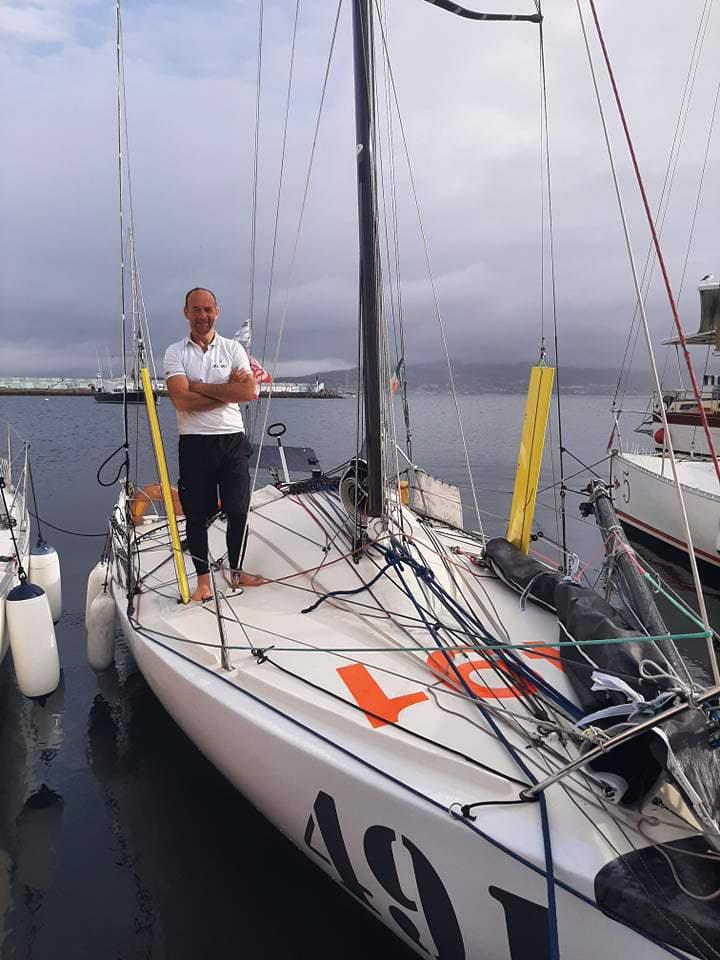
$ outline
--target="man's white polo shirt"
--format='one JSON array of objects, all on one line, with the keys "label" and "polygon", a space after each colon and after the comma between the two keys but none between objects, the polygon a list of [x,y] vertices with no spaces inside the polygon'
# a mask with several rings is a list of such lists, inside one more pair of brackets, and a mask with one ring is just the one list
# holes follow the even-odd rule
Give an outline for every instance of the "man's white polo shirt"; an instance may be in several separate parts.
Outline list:
[{"label": "man's white polo shirt", "polygon": [[[164,359],[164,376],[166,381],[174,376],[183,375],[191,381],[201,380],[209,384],[227,383],[232,368],[252,372],[247,354],[239,342],[221,336],[217,333],[205,352],[188,337],[168,347]],[[176,410],[179,434],[223,434],[243,432],[244,426],[239,404],[230,402],[210,411],[186,412]]]}]

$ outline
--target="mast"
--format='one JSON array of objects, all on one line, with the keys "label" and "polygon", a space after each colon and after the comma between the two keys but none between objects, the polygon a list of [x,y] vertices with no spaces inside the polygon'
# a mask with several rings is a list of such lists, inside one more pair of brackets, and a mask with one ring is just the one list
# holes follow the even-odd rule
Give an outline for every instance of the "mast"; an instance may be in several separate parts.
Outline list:
[{"label": "mast", "polygon": [[359,279],[360,305],[359,316],[362,350],[362,371],[365,423],[365,445],[368,470],[367,484],[368,488],[367,517],[378,517],[384,513],[384,482],[383,471],[380,357],[382,310],[381,279],[377,216],[374,124],[375,120],[373,39],[372,0],[353,0],[353,33],[359,244]]}]

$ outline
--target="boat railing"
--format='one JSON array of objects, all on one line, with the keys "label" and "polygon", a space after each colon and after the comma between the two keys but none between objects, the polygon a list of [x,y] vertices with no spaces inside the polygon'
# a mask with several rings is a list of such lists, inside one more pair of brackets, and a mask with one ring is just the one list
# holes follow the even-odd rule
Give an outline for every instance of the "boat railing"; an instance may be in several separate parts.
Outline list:
[{"label": "boat railing", "polygon": [[[674,388],[663,390],[661,400],[656,394],[653,399],[653,406],[657,409],[662,401],[666,408],[687,404],[687,409],[698,407],[695,395],[692,389]],[[699,394],[703,405],[712,408],[720,406],[720,377],[717,383],[705,383]]]},{"label": "boat railing", "polygon": [[[26,504],[27,485],[29,474],[29,455],[30,443],[22,438],[8,423],[7,428],[7,448],[5,456],[0,458],[0,476],[5,482],[7,490],[13,494],[8,506],[9,513],[11,517],[17,503]],[[23,515],[21,519],[21,529],[25,529],[26,519],[26,514],[23,508]]]}]

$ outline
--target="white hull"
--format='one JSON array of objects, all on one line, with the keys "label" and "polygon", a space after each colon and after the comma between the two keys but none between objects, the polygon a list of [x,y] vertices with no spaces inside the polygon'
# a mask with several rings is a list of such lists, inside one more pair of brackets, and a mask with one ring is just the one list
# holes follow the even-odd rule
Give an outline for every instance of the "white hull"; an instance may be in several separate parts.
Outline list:
[{"label": "white hull", "polygon": [[[617,513],[623,523],[661,542],[687,553],[687,544],[670,463],[667,459],[651,454],[631,454],[621,453],[614,456],[613,473],[616,483],[615,504]],[[713,464],[708,461],[692,460],[677,463],[696,557],[720,568],[720,491]]]},{"label": "white hull", "polygon": [[[7,595],[18,583],[18,569],[10,529],[0,529],[0,556],[11,557],[9,561],[0,561],[0,664],[9,650],[9,639],[6,625],[5,602]],[[5,494],[9,507],[12,503],[11,513],[17,524],[13,529],[20,553],[24,569],[29,570],[30,523],[25,501],[21,494],[16,497],[13,487],[5,487]],[[0,471],[3,465],[7,461],[0,461]],[[0,512],[2,512],[2,505],[0,501]]]},{"label": "white hull", "polygon": [[[704,429],[700,426],[676,423],[671,421],[669,425],[674,450],[683,453],[688,453],[692,452],[694,456],[710,456],[710,449]],[[720,450],[720,429],[711,426],[710,431],[715,451]],[[658,451],[662,452],[662,444],[658,444]]]},{"label": "white hull", "polygon": [[[618,855],[637,847],[636,817],[610,807],[581,781],[577,800],[560,784],[546,790],[556,911],[550,901],[540,803],[516,803],[524,773],[480,719],[474,704],[445,688],[428,669],[429,654],[396,653],[393,621],[380,625],[341,602],[328,603],[312,616],[299,615],[308,597],[277,582],[221,602],[232,660],[229,671],[221,668],[214,605],[179,607],[158,560],[168,549],[152,536],[152,522],[140,554],[148,580],[157,579],[158,593],[144,591],[136,600],[131,622],[121,582],[112,584],[126,639],[143,675],[165,708],[204,754],[292,842],[421,955],[451,960],[541,960],[554,915],[563,960],[599,960],[626,955],[645,960],[687,954],[659,945],[606,915],[595,902],[595,879]],[[317,527],[298,501],[268,488],[255,494],[247,567],[323,591],[358,585],[341,557],[317,568]],[[519,611],[516,594],[487,574],[479,581],[470,564],[459,560],[467,590],[477,590],[514,637],[539,640],[556,636],[556,618],[534,607]],[[373,722],[342,672],[354,666],[382,688],[386,712],[397,706],[398,725]],[[572,692],[558,665],[532,653],[535,668],[569,697]],[[494,690],[492,669],[470,655],[468,681],[484,691]],[[509,727],[506,736],[540,778],[550,770]],[[392,582],[372,586],[399,616],[408,616]],[[404,530],[431,555],[425,531],[407,513]],[[658,826],[658,840],[678,838],[678,821],[671,817]],[[474,821],[458,814],[459,805],[484,801]],[[211,554],[222,553],[222,530],[211,528]],[[269,541],[283,523],[286,550]],[[451,531],[453,543],[470,550],[474,544]],[[364,558],[356,568],[366,581],[372,563]],[[265,661],[251,650],[256,643],[270,649]],[[321,651],[346,647],[348,656]]]},{"label": "white hull", "polygon": [[[235,685],[140,637],[123,617],[123,629],[141,671],[165,708],[204,754],[284,835],[422,956],[439,956],[444,960],[537,960],[537,948],[547,934],[547,884],[537,867],[463,819],[456,819],[436,801],[384,774],[280,710],[236,689]],[[608,918],[582,894],[556,886],[561,956],[570,960],[601,960],[625,954],[644,960],[681,954],[663,949]],[[419,934],[415,943],[402,928],[408,920]],[[393,882],[393,869],[398,871],[399,889]],[[378,874],[367,863],[369,853]]]}]

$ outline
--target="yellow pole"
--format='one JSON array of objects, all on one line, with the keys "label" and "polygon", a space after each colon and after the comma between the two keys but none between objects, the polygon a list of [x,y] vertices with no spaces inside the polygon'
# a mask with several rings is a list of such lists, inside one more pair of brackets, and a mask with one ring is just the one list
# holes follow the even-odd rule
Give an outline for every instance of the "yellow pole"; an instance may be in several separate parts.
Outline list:
[{"label": "yellow pole", "polygon": [[190,602],[190,594],[177,524],[163,443],[157,413],[150,375],[148,368],[144,366],[139,369],[146,403],[149,425],[164,505],[168,522],[173,555],[178,579],[181,601],[185,604]]},{"label": "yellow pole", "polygon": [[528,552],[531,531],[534,515],[545,439],[552,395],[554,369],[546,366],[534,366],[531,371],[516,472],[515,483],[510,517],[506,539],[523,552]]}]

